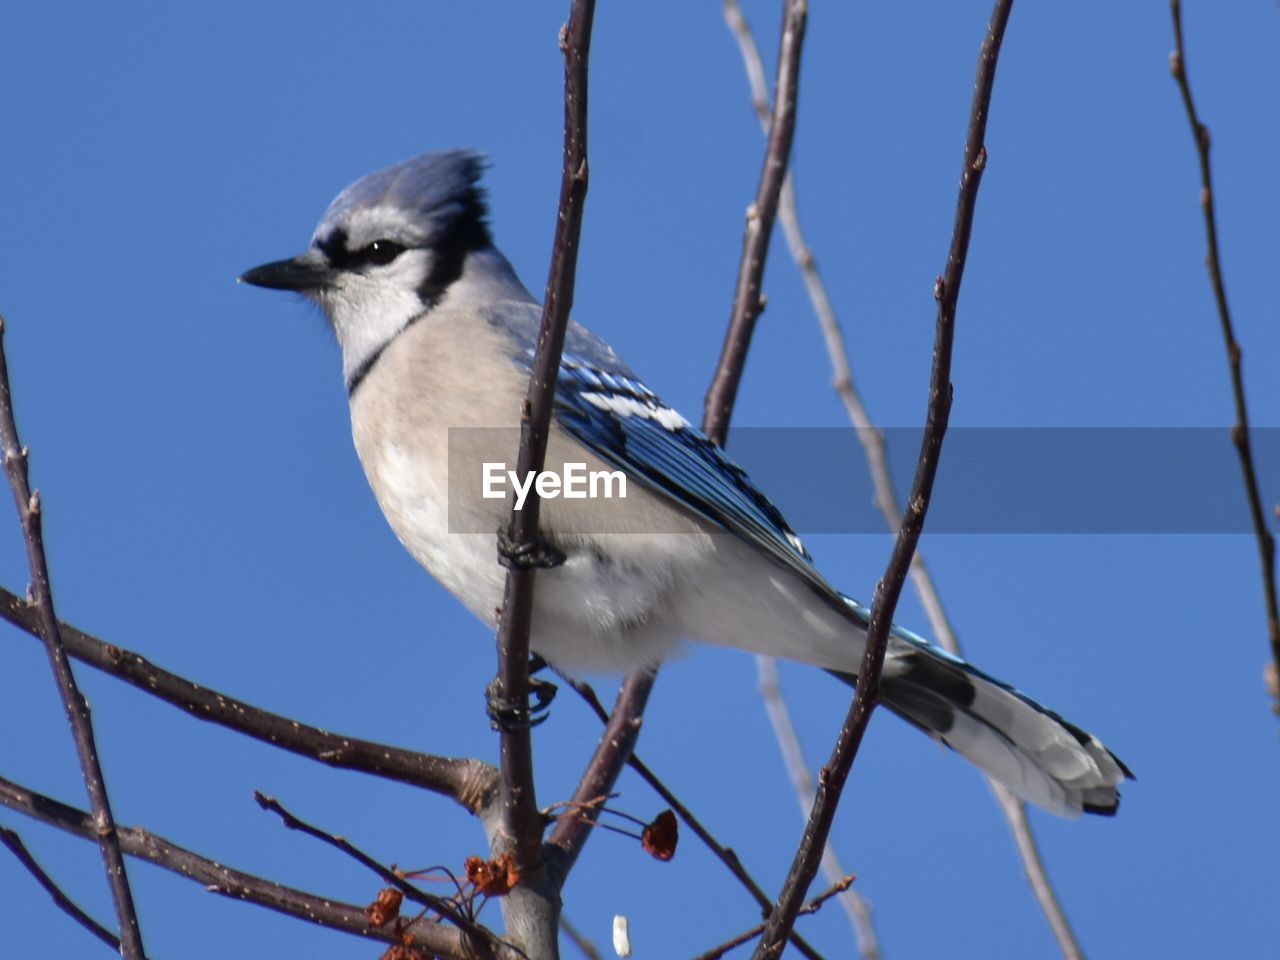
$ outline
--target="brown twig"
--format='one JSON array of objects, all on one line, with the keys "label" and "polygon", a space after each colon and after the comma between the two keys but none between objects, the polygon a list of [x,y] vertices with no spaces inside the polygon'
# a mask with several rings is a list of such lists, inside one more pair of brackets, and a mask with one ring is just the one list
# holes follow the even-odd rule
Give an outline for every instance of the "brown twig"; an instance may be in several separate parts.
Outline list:
[{"label": "brown twig", "polygon": [[[776,658],[756,654],[760,695],[780,750],[799,805],[802,820],[809,816],[815,790],[814,781],[806,762],[787,704],[781,693]],[[851,922],[862,960],[880,960],[882,954],[870,906],[850,887],[840,895],[840,902]],[[831,844],[826,843],[822,852],[821,869],[831,884],[847,874]]]},{"label": "brown twig", "polygon": [[775,98],[768,142],[755,200],[747,211],[742,254],[731,315],[717,371],[707,395],[704,408],[704,432],[722,445],[729,414],[733,406],[756,322],[764,306],[761,290],[762,278],[777,209],[779,195],[787,168],[795,128],[798,93],[798,74],[807,18],[807,0],[784,0]]},{"label": "brown twig", "polygon": [[[375,940],[397,943],[401,940],[389,929],[370,928],[364,908],[301,891],[222,865],[142,829],[124,826],[117,828],[121,849],[128,855],[146,861],[198,883],[212,893],[253,904],[318,925]],[[96,839],[92,816],[0,777],[0,804],[68,833],[90,840]],[[464,932],[448,924],[418,921],[407,931],[414,945],[448,960],[474,960],[474,953]],[[497,960],[527,960],[515,948],[496,942]]]},{"label": "brown twig", "polygon": [[[517,460],[518,476],[528,476],[543,469],[559,367],[572,302],[579,240],[588,181],[587,142],[587,67],[595,0],[573,0],[569,21],[561,33],[560,44],[565,63],[565,127],[562,183],[549,276],[545,294],[541,326],[521,421],[521,437]],[[543,820],[537,808],[534,789],[531,738],[528,723],[506,724],[501,733],[501,766],[504,828],[521,875],[529,878],[540,867]],[[499,667],[496,689],[503,702],[513,705],[518,716],[527,718],[529,686],[528,663],[534,577],[534,567],[511,567],[507,575],[497,641]],[[507,535],[510,543],[529,552],[537,552],[540,501],[535,491],[522,510],[513,509]]]},{"label": "brown twig", "polygon": [[[655,791],[680,819],[721,862],[758,903],[763,915],[767,915],[772,903],[767,894],[746,870],[735,852],[721,844],[700,821],[636,754],[632,753],[627,759],[627,764]],[[608,723],[611,717],[604,709],[590,684],[574,681],[571,686],[596,714],[602,723]],[[821,960],[820,955],[793,930],[790,941],[807,960]]]},{"label": "brown twig", "polygon": [[367,868],[388,884],[397,888],[410,900],[424,906],[483,942],[490,936],[476,926],[470,918],[460,913],[449,899],[427,893],[409,882],[390,868],[382,864],[343,838],[323,830],[305,821],[288,811],[276,798],[267,796],[255,789],[254,798],[260,808],[276,814],[287,829],[301,832],[333,847]]},{"label": "brown twig", "polygon": [[944,274],[934,283],[937,306],[935,343],[926,424],[912,489],[886,572],[875,591],[856,693],[829,762],[821,772],[815,801],[804,836],[765,932],[753,956],[759,960],[778,956],[818,863],[847,776],[880,693],[879,682],[894,610],[922,529],[936,473],[951,406],[950,370],[956,308],[971,232],[978,188],[986,161],[985,132],[1000,47],[1013,0],[997,0],[980,52],[951,244]]},{"label": "brown twig", "polygon": [[562,930],[586,960],[602,960],[601,955],[592,942],[567,919],[562,913],[560,917],[560,925]]},{"label": "brown twig", "polygon": [[[646,671],[637,671],[627,677],[619,692],[612,712],[606,719],[599,743],[569,803],[571,808],[589,803],[596,798],[606,796],[611,792],[623,767],[631,756],[640,732],[645,705],[652,688],[653,674]],[[593,825],[589,819],[578,817],[560,817],[547,842],[564,850],[565,856],[558,866],[557,884],[562,885],[587,839]]]},{"label": "brown twig", "polygon": [[0,828],[0,843],[4,844],[52,898],[55,904],[79,924],[100,940],[118,953],[120,949],[120,939],[100,924],[69,898],[66,894],[37,862],[26,848],[17,832],[6,828]]},{"label": "brown twig", "polygon": [[[797,916],[816,913],[826,901],[849,890],[855,878],[851,875],[846,875],[835,882],[827,889],[798,910]],[[761,923],[747,931],[698,956],[694,960],[718,960],[726,953],[760,935],[766,927],[766,923]]]},{"label": "brown twig", "polygon": [[[800,224],[792,171],[788,171],[781,193],[778,218],[818,320],[832,368],[832,385],[843,405],[865,454],[875,494],[875,502],[891,532],[896,534],[901,512],[889,471],[883,433],[872,420],[855,385],[842,328]],[[1028,882],[1066,960],[1078,960],[1084,955],[1055,891],[1026,814],[1025,804],[996,781],[987,778],[1015,841]],[[725,17],[738,43],[751,90],[753,107],[766,134],[769,120],[769,99],[765,84],[762,59],[752,33],[735,0],[725,0]],[[962,648],[920,549],[913,554],[910,570],[911,581],[939,644],[951,653],[962,655]],[[850,908],[864,958],[877,957],[879,950],[869,908],[853,889],[840,898]],[[802,790],[806,809],[812,794],[812,779],[802,766],[793,772],[793,782],[801,772],[809,785]],[[787,723],[769,711],[781,744],[785,740]],[[824,874],[844,873],[836,864],[828,865],[824,853]],[[801,755],[784,747],[784,757]]]},{"label": "brown twig", "polygon": [[[451,798],[473,814],[479,813],[497,787],[497,769],[476,759],[440,757],[332,733],[256,707],[190,681],[153,664],[135,652],[102,641],[64,622],[58,623],[66,652],[72,657],[183,710],[196,719],[214,723],[288,751],[342,769],[350,769],[419,787]],[[38,611],[23,599],[0,587],[0,617],[39,639]]]},{"label": "brown twig", "polygon": [[42,534],[42,510],[39,494],[31,491],[28,475],[28,451],[20,443],[15,420],[4,348],[5,320],[0,316],[0,443],[24,536],[31,578],[31,592],[39,614],[40,632],[71,729],[95,823],[95,832],[101,851],[120,929],[121,955],[132,960],[140,960],[144,955],[141,933],[96,746],[88,704],[79,691],[63,644],[56,616]]},{"label": "brown twig", "polygon": [[[788,0],[784,5],[782,60],[779,66],[779,89],[785,90],[776,136],[769,139],[756,200],[749,214],[730,325],[704,409],[703,432],[714,442],[723,447],[756,320],[761,310],[760,286],[777,204],[777,195],[787,164],[794,129],[797,75],[807,7],[804,0]],[[656,678],[656,670],[639,670],[627,675],[601,739],[574,796],[579,801],[609,793],[638,737],[643,711]],[[565,873],[579,852],[590,827],[569,817],[560,821],[550,841],[568,853]]]},{"label": "brown twig", "polygon": [[[1171,72],[1179,88],[1197,152],[1201,181],[1200,202],[1204,218],[1208,251],[1206,262],[1228,358],[1236,418],[1231,437],[1240,462],[1251,517],[1259,549],[1272,667],[1280,676],[1280,602],[1277,597],[1275,561],[1276,546],[1274,537],[1267,528],[1250,440],[1248,414],[1244,391],[1241,348],[1235,337],[1221,266],[1210,157],[1211,141],[1209,130],[1200,120],[1194,102],[1187,73],[1180,0],[1170,0],[1176,48],[1170,57]],[[1273,703],[1273,710],[1280,714],[1280,698]]]}]

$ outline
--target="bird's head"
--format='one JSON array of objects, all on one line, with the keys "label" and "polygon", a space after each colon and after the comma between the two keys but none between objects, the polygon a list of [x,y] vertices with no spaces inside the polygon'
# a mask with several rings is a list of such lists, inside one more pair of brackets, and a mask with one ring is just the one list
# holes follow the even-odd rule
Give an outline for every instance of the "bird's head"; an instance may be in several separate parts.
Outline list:
[{"label": "bird's head", "polygon": [[463,272],[470,254],[492,248],[484,194],[479,182],[485,164],[481,155],[468,150],[426,154],[365,176],[341,192],[322,217],[305,252],[295,257],[261,265],[244,273],[238,280],[256,286],[300,292],[318,304],[329,318],[349,368],[394,337],[407,323],[439,306]]}]

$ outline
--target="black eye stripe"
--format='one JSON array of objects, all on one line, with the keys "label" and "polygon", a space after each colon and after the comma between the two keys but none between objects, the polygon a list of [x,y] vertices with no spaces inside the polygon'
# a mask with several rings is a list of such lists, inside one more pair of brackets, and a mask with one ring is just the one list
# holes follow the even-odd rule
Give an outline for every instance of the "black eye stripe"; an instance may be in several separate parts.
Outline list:
[{"label": "black eye stripe", "polygon": [[352,251],[347,248],[347,233],[339,228],[317,244],[333,267],[345,270],[353,270],[368,266],[378,266],[390,264],[407,248],[403,245],[388,239],[379,239],[358,250]]}]

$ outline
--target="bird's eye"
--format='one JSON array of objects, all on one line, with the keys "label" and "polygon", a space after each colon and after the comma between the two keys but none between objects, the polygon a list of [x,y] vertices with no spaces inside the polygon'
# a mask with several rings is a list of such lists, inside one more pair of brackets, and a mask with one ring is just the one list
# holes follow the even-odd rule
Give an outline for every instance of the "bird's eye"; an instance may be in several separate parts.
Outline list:
[{"label": "bird's eye", "polygon": [[382,239],[371,243],[361,251],[360,258],[366,262],[377,265],[383,265],[390,264],[404,251],[405,247],[391,240]]}]

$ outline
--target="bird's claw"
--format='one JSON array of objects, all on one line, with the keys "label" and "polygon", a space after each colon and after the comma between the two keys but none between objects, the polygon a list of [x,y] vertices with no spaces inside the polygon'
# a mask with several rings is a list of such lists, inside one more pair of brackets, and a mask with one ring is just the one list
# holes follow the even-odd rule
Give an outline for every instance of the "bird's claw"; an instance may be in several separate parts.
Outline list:
[{"label": "bird's claw", "polygon": [[543,723],[549,716],[547,710],[559,689],[554,683],[530,677],[529,682],[529,692],[533,702],[529,704],[502,696],[500,682],[496,677],[486,689],[486,711],[491,721],[491,727],[495,730],[511,733],[530,729]]},{"label": "bird's claw", "polygon": [[513,541],[505,525],[499,529],[497,536],[497,548],[499,563],[509,569],[551,569],[563,565],[567,556],[540,536],[531,541],[519,542]]}]

